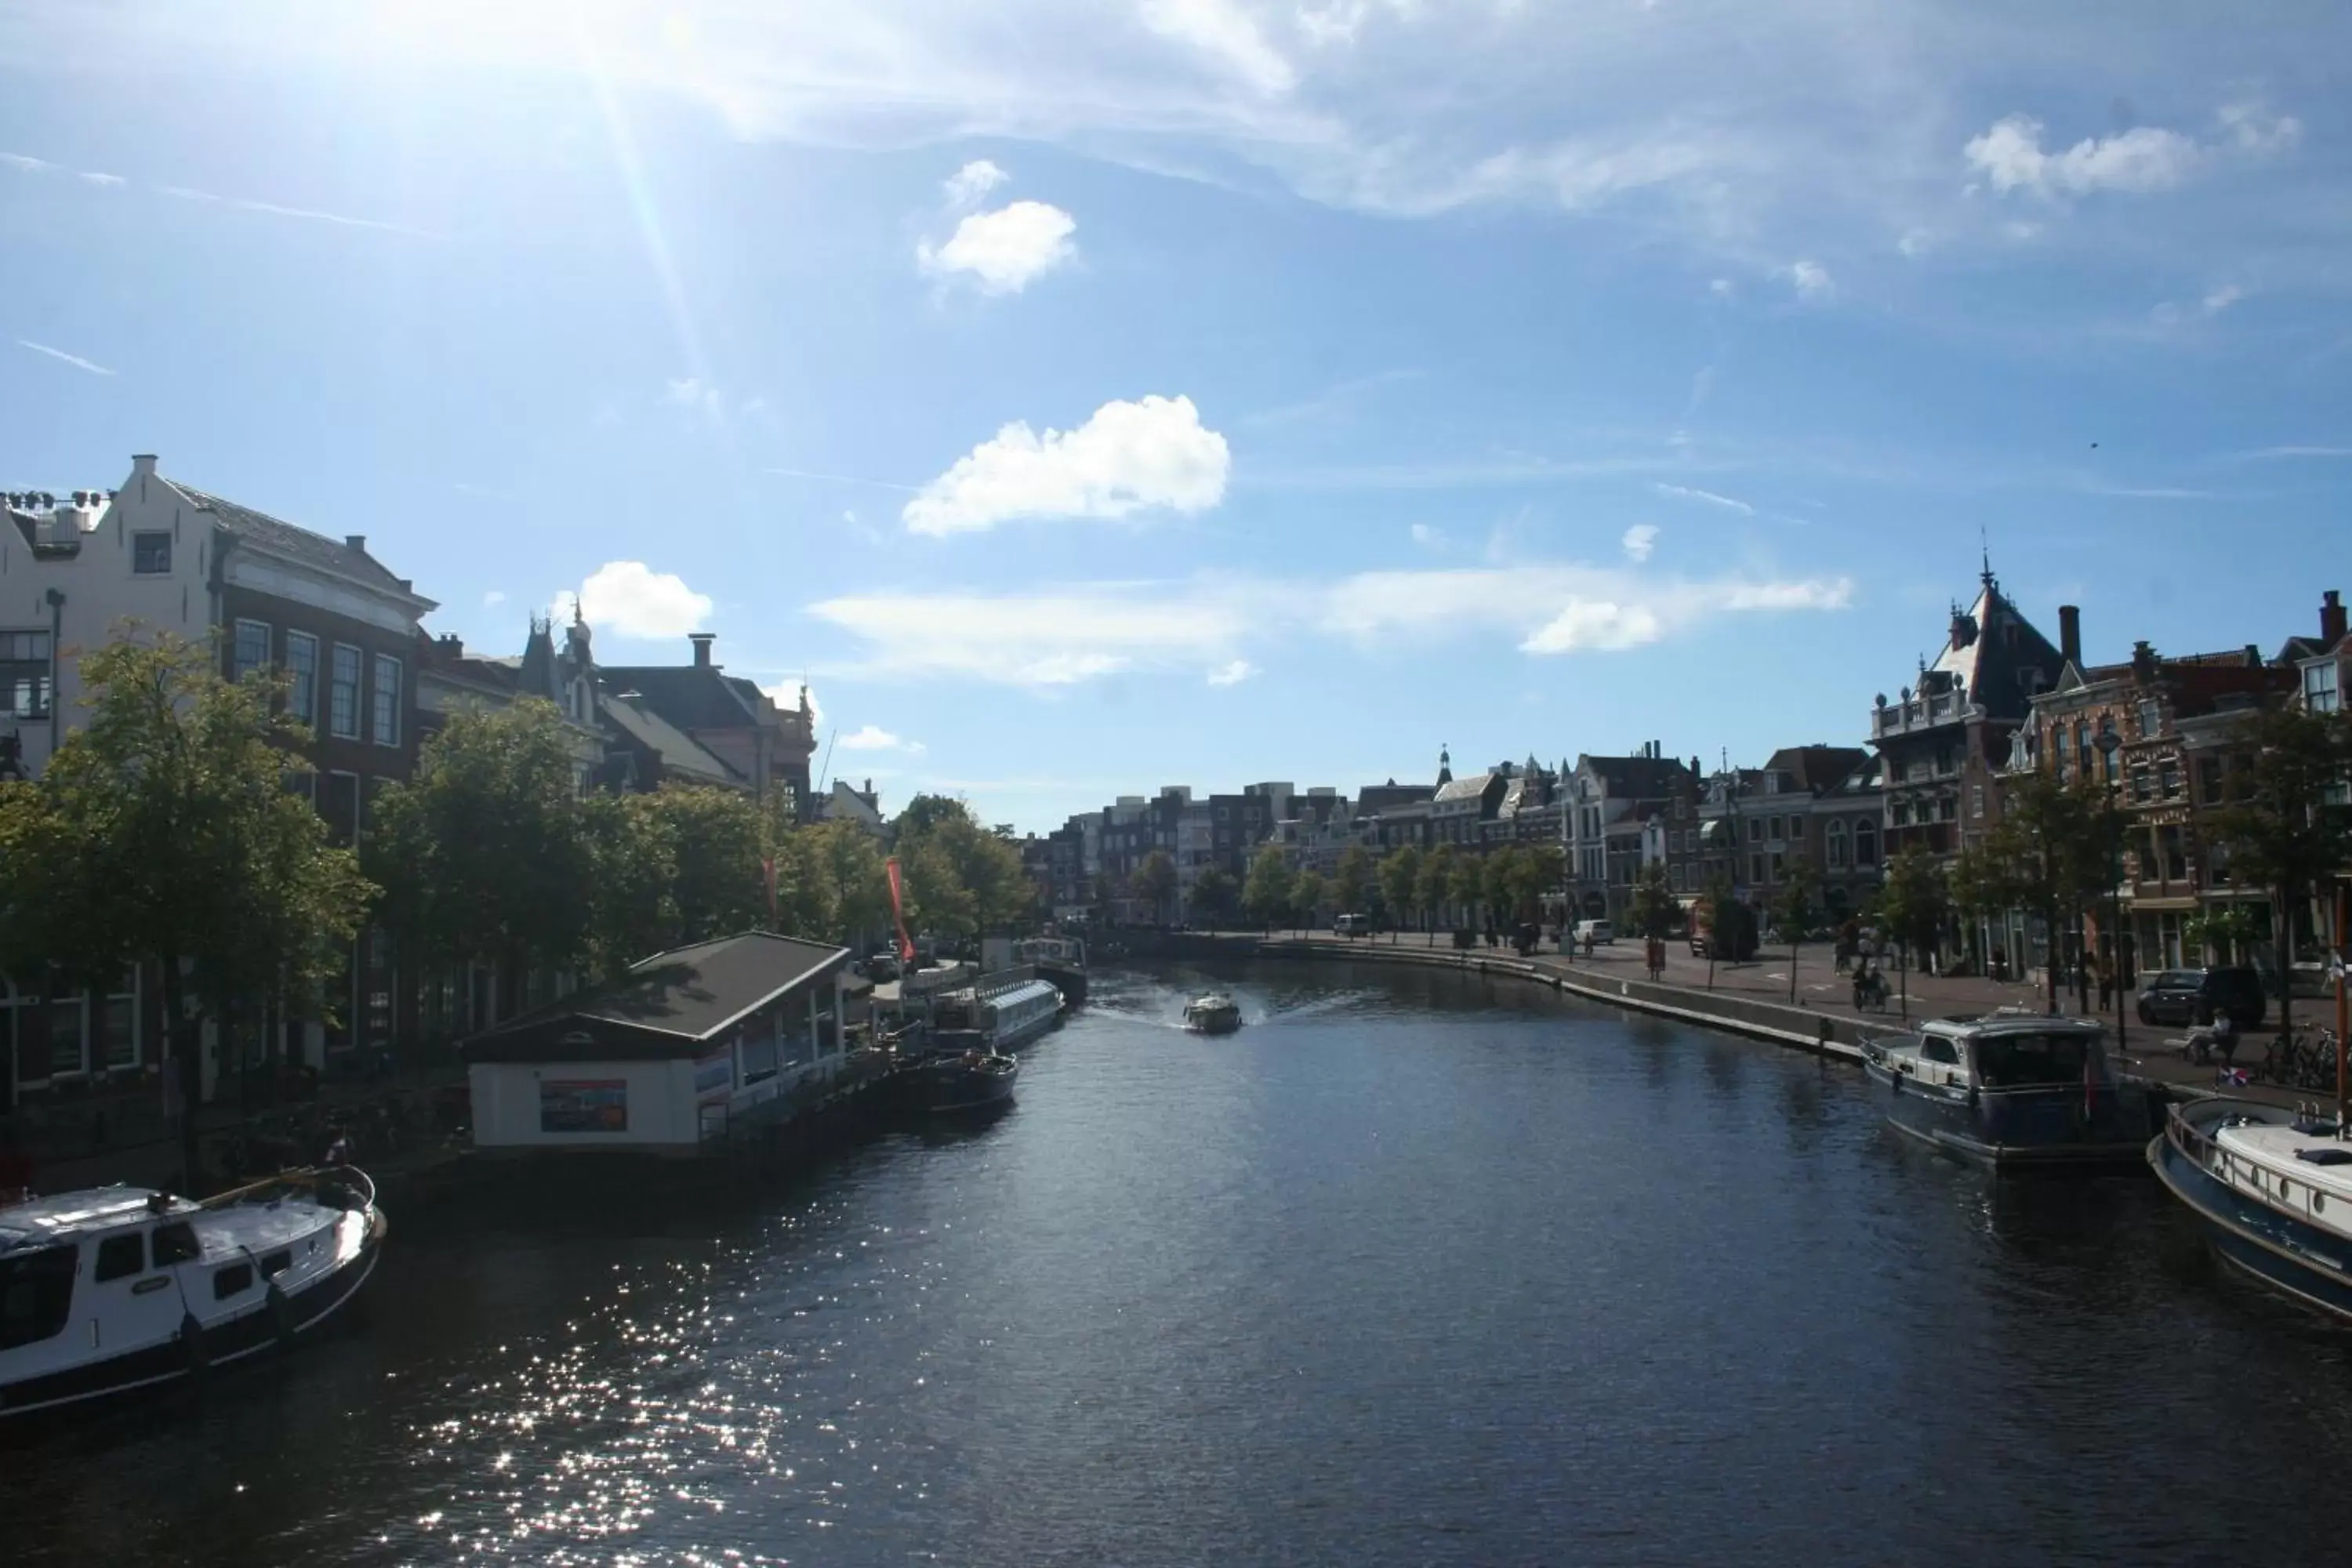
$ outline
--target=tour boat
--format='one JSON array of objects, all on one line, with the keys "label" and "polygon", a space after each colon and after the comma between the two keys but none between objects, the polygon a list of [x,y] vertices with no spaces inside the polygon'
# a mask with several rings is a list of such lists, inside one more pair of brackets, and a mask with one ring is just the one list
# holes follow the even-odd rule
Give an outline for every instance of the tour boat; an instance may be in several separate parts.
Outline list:
[{"label": "tour boat", "polygon": [[975,986],[943,995],[935,1002],[931,1020],[931,1038],[935,1047],[945,1053],[974,1049],[999,1054],[1013,1051],[1053,1025],[1063,1009],[1063,995],[1052,984],[1013,972],[1014,979],[982,978]]},{"label": "tour boat", "polygon": [[2251,1101],[2211,1097],[2171,1109],[2162,1133],[2149,1141],[2146,1156],[2165,1185],[2205,1222],[2216,1251],[2224,1260],[2279,1292],[2346,1319],[2352,1319],[2352,1142],[2336,1121]]},{"label": "tour boat", "polygon": [[1887,1121],[1899,1131],[1956,1153],[2001,1167],[2127,1162],[2140,1155],[2154,1127],[2151,1090],[2124,1084],[2111,1067],[2098,1022],[2008,1008],[1925,1022],[1916,1032],[1864,1042],[1867,1078],[1885,1095]]},{"label": "tour boat", "polygon": [[1010,1103],[1021,1064],[1015,1057],[976,1050],[938,1055],[919,1060],[908,1069],[906,1083],[916,1108],[933,1114],[981,1111]]},{"label": "tour boat", "polygon": [[1211,1034],[1233,1033],[1242,1026],[1242,1016],[1240,1006],[1229,994],[1213,993],[1196,998],[1186,1005],[1183,1016],[1185,1026],[1197,1032]]},{"label": "tour boat", "polygon": [[293,1172],[199,1203],[149,1189],[113,1186],[28,1199],[0,1209],[0,1419],[171,1382],[312,1336],[367,1282],[377,1262],[386,1226],[371,1181],[355,1168]]}]

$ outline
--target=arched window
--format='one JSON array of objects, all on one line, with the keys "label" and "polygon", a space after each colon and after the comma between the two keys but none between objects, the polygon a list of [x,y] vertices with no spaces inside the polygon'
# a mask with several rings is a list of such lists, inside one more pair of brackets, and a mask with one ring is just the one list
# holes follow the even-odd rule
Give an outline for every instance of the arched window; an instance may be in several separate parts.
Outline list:
[{"label": "arched window", "polygon": [[1866,818],[1856,820],[1853,832],[1854,852],[1854,864],[1859,867],[1875,866],[1878,860],[1878,837],[1876,828]]},{"label": "arched window", "polygon": [[1827,863],[1831,868],[1843,869],[1848,865],[1848,836],[1845,823],[1832,818],[1829,825],[1826,847]]}]

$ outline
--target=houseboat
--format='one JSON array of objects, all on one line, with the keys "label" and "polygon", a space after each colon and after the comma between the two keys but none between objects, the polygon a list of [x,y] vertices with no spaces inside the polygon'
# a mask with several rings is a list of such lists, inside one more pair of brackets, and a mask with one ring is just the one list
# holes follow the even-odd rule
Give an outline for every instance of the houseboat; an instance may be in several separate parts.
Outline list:
[{"label": "houseboat", "polygon": [[992,1054],[1010,1054],[1055,1023],[1064,1007],[1062,994],[1054,985],[1026,971],[1018,971],[982,977],[972,986],[937,997],[932,1005],[929,1034],[930,1048],[944,1055],[975,1049]]},{"label": "houseboat", "polygon": [[2217,1253],[2229,1263],[2283,1294],[2345,1319],[2352,1319],[2352,1144],[2339,1122],[2248,1100],[2210,1098],[2171,1108],[2162,1133],[2150,1141],[2146,1156],[2166,1187],[2204,1222]]},{"label": "houseboat", "polygon": [[282,1174],[200,1204],[159,1191],[115,1186],[31,1198],[0,1209],[0,1420],[170,1383],[315,1335],[371,1278],[386,1228],[370,1179],[352,1167]]},{"label": "houseboat", "polygon": [[934,1115],[983,1112],[1010,1105],[1020,1068],[1018,1058],[975,1049],[951,1053],[939,1053],[919,1059],[904,1072],[903,1084],[909,1101],[917,1110]]},{"label": "houseboat", "polygon": [[1183,1014],[1184,1026],[1200,1034],[1227,1034],[1238,1030],[1242,1023],[1241,1008],[1232,996],[1223,993],[1213,993],[1194,999],[1186,1005]]},{"label": "houseboat", "polygon": [[2121,1082],[2105,1052],[2101,1023],[2013,1009],[1928,1021],[1914,1032],[1864,1042],[1868,1079],[1884,1099],[1887,1121],[1899,1131],[1952,1152],[2002,1167],[2129,1162],[2140,1156],[2154,1128],[2155,1090]]}]

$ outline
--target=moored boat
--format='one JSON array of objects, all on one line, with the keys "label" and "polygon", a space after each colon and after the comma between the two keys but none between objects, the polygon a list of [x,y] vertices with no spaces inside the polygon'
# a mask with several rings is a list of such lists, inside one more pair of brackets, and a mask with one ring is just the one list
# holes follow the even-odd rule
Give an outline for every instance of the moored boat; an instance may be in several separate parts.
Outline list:
[{"label": "moored boat", "polygon": [[1242,1025],[1241,1008],[1231,995],[1222,993],[1212,993],[1196,998],[1186,1005],[1183,1015],[1185,1026],[1199,1033],[1222,1034],[1235,1032]]},{"label": "moored boat", "polygon": [[366,1283],[375,1267],[386,1226],[371,1181],[355,1168],[336,1167],[284,1174],[200,1204],[155,1190],[115,1186],[31,1198],[0,1209],[0,1419],[172,1382],[312,1336]]},{"label": "moored boat", "polygon": [[1045,936],[1023,940],[1013,947],[1014,962],[1031,966],[1037,978],[1055,985],[1066,1005],[1076,1006],[1087,1001],[1087,977],[1086,945],[1082,940],[1070,937]]},{"label": "moored boat", "polygon": [[2342,1318],[2352,1319],[2352,1143],[2338,1122],[2251,1101],[2214,1098],[2172,1108],[2161,1133],[2147,1145],[2147,1158],[2166,1187],[2203,1221],[2220,1258],[2272,1289]]},{"label": "moored boat", "polygon": [[1990,1013],[1927,1021],[1912,1034],[1879,1037],[1863,1045],[1868,1079],[1883,1099],[1889,1125],[1935,1146],[2000,1167],[2126,1163],[2139,1157],[2154,1127],[2153,1090],[2121,1081],[2106,1054],[2100,1023],[2000,1008]]},{"label": "moored boat", "polygon": [[1021,1064],[1016,1058],[975,1049],[953,1054],[940,1054],[919,1061],[908,1070],[907,1087],[915,1108],[932,1114],[975,1112],[1001,1107],[1010,1102]]},{"label": "moored boat", "polygon": [[1058,1019],[1064,1005],[1061,994],[1052,984],[1016,972],[1012,977],[983,977],[973,986],[938,997],[933,1006],[929,1031],[934,1047],[944,1053],[977,1049],[986,1053],[1010,1053],[1045,1031]]}]

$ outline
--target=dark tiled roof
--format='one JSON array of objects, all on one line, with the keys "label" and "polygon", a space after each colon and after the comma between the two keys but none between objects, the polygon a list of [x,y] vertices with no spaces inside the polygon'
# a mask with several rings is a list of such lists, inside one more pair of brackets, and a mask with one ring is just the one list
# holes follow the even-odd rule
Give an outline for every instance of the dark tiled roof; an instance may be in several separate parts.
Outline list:
[{"label": "dark tiled roof", "polygon": [[174,487],[199,509],[208,511],[231,533],[278,554],[340,575],[379,591],[430,604],[364,550],[172,480]]},{"label": "dark tiled roof", "polygon": [[740,785],[747,782],[738,771],[649,709],[614,696],[606,696],[602,711],[614,726],[656,754],[662,764],[713,784]]},{"label": "dark tiled roof", "polygon": [[1677,759],[1634,756],[1586,756],[1581,759],[1602,781],[1610,796],[1640,798],[1663,796],[1690,785],[1694,782],[1686,765]]},{"label": "dark tiled roof", "polygon": [[756,721],[757,703],[748,705],[720,670],[709,666],[666,665],[658,666],[603,666],[598,670],[599,679],[612,692],[637,691],[650,707],[673,724],[685,731],[748,728]]},{"label": "dark tiled roof", "polygon": [[464,1054],[473,1061],[604,1060],[694,1057],[738,1020],[784,992],[817,979],[848,959],[846,949],[754,931],[657,954],[633,966],[625,979],[568,998],[467,1041]]},{"label": "dark tiled roof", "polygon": [[1974,631],[1959,647],[1949,635],[1927,673],[1964,680],[1969,702],[1982,706],[1990,719],[2021,721],[2026,716],[2033,691],[2026,672],[2038,669],[2042,686],[2054,683],[2063,667],[2063,657],[2000,592],[1995,581],[1988,574],[1966,619]]},{"label": "dark tiled roof", "polygon": [[1766,771],[1785,774],[1798,790],[1817,795],[1843,782],[1869,754],[1861,747],[1821,745],[1781,748],[1766,763]]},{"label": "dark tiled roof", "polygon": [[1437,788],[1433,797],[1435,803],[1446,803],[1482,797],[1496,776],[1491,772],[1455,778]]}]

